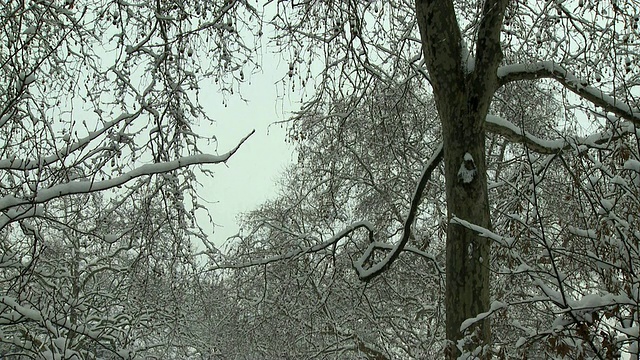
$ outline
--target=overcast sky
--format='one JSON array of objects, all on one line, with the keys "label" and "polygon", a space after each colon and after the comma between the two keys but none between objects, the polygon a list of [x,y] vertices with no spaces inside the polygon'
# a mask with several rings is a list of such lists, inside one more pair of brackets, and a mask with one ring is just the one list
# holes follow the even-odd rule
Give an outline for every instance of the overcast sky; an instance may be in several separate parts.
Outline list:
[{"label": "overcast sky", "polygon": [[283,99],[282,83],[275,85],[286,73],[287,69],[277,65],[276,55],[271,55],[274,59],[268,59],[269,53],[264,55],[262,72],[251,75],[241,89],[242,95],[246,102],[235,96],[228,98],[228,107],[224,107],[221,94],[215,89],[201,96],[201,101],[208,114],[216,120],[214,127],[203,127],[202,131],[211,131],[218,138],[218,153],[224,153],[233,147],[254,128],[256,132],[225,165],[216,165],[209,168],[215,173],[215,178],[200,177],[205,191],[200,195],[211,202],[208,207],[215,223],[219,225],[212,229],[207,225],[208,219],[201,217],[200,221],[215,244],[220,245],[230,236],[237,234],[239,227],[235,217],[242,212],[249,211],[269,198],[273,198],[277,190],[276,181],[293,159],[293,149],[285,141],[286,127],[273,123],[287,119],[289,111],[298,105],[285,94]]}]

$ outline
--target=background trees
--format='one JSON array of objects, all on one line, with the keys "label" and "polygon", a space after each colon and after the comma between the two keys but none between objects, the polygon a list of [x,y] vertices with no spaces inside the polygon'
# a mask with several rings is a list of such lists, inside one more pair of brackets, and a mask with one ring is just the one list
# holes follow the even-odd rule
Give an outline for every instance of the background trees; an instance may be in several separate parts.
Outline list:
[{"label": "background trees", "polygon": [[194,318],[188,307],[198,280],[191,243],[195,236],[205,239],[193,213],[200,208],[193,166],[225,162],[238,148],[221,155],[212,155],[215,134],[198,134],[193,127],[212,120],[198,101],[200,86],[214,86],[228,97],[237,90],[242,79],[257,66],[253,60],[261,25],[255,9],[243,2],[208,3],[175,1],[163,2],[56,1],[7,1],[1,6],[0,53],[0,212],[1,250],[0,271],[0,352],[4,357],[57,359],[130,358],[144,354],[168,358],[185,358],[209,351],[195,345],[183,331]]},{"label": "background trees", "polygon": [[[612,358],[622,351],[637,353],[637,261],[638,113],[637,92],[638,4],[632,1],[610,3],[586,1],[459,1],[373,2],[312,0],[298,3],[279,1],[267,3],[273,42],[290,66],[283,81],[306,102],[291,121],[291,139],[299,143],[300,165],[291,171],[283,197],[247,216],[250,227],[223,257],[209,245],[210,262],[204,274],[189,248],[191,237],[198,236],[208,245],[190,210],[199,208],[191,165],[225,162],[235,149],[223,156],[203,155],[207,141],[191,128],[195,122],[209,119],[196,100],[201,82],[212,78],[225,95],[232,95],[254,66],[253,55],[263,34],[261,12],[242,0],[213,3],[174,1],[159,3],[9,2],[3,9],[1,136],[5,146],[1,155],[2,303],[0,314],[5,352],[27,356],[131,357],[144,352],[160,357],[254,356],[419,358],[448,352],[448,356],[539,356]],[[205,336],[202,323],[235,330],[230,338]],[[88,202],[109,218],[92,218],[81,205]],[[239,272],[212,273],[215,269],[240,267]],[[203,289],[225,294],[205,297]],[[350,267],[365,283],[356,281]]]}]

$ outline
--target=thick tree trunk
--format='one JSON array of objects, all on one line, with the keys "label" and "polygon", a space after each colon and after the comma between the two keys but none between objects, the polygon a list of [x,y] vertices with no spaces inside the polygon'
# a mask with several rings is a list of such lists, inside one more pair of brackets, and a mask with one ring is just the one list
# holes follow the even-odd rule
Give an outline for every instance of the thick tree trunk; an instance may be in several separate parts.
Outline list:
[{"label": "thick tree trunk", "polygon": [[[490,223],[485,157],[485,143],[484,124],[491,100],[497,85],[497,68],[501,60],[500,29],[507,0],[485,0],[477,36],[475,59],[472,68],[468,66],[452,1],[434,0],[416,0],[416,11],[426,63],[440,119],[442,124],[448,218],[456,217],[489,229]],[[446,282],[446,335],[449,342],[447,359],[456,359],[459,353],[456,342],[464,337],[460,329],[463,321],[488,310],[490,305],[489,284],[490,244],[488,240],[460,225],[451,223],[447,227]],[[490,343],[490,328],[488,320],[479,322],[468,330],[473,333],[471,344],[466,344],[465,349],[471,349]],[[489,356],[478,355],[483,359]]]},{"label": "thick tree trunk", "polygon": [[[453,110],[450,118],[442,120],[448,219],[454,216],[486,228],[490,226],[485,157],[484,129],[478,126],[477,117],[481,115],[467,112],[465,103],[447,103],[441,107],[449,107]],[[449,223],[447,230],[446,255],[446,291],[445,298],[447,339],[454,342],[461,338],[460,327],[463,321],[489,309],[489,277],[490,245],[489,240],[462,226]],[[483,321],[474,328],[474,345],[485,344],[490,341],[490,329],[488,321]],[[456,358],[457,352],[452,347],[450,358]]]}]

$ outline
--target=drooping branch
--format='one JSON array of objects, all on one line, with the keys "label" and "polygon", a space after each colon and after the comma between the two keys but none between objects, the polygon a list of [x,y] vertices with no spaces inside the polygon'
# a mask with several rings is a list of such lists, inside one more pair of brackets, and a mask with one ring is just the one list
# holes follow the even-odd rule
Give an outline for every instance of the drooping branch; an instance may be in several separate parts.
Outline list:
[{"label": "drooping branch", "polygon": [[623,123],[615,133],[608,131],[597,133],[584,137],[568,137],[561,139],[548,140],[540,138],[523,130],[511,122],[496,115],[487,115],[485,127],[487,131],[502,136],[512,142],[525,144],[529,149],[535,152],[548,155],[573,149],[578,149],[583,146],[590,148],[600,148],[612,141],[620,138],[626,135],[635,133],[634,125],[629,122]]},{"label": "drooping branch", "polygon": [[373,243],[374,239],[373,238],[374,229],[373,224],[367,221],[360,221],[352,224],[345,228],[329,239],[321,243],[311,246],[305,247],[301,249],[290,251],[284,254],[238,264],[230,263],[217,265],[207,270],[211,271],[221,269],[234,269],[247,268],[256,266],[267,265],[271,263],[292,259],[302,255],[317,252],[325,249],[335,244],[356,230],[363,228],[367,230],[369,239],[369,242]]},{"label": "drooping branch", "polygon": [[410,237],[412,231],[411,227],[417,214],[418,208],[421,201],[423,192],[429,179],[434,170],[438,167],[443,158],[444,154],[443,144],[442,143],[437,147],[433,156],[426,162],[412,198],[409,212],[405,220],[402,236],[400,240],[386,256],[383,260],[366,269],[363,266],[364,262],[370,257],[377,244],[371,243],[368,249],[358,260],[354,262],[354,267],[361,280],[367,281],[379,275],[392,265],[404,248]]},{"label": "drooping branch", "polygon": [[594,87],[588,85],[586,81],[581,80],[558,64],[551,61],[545,61],[529,64],[516,64],[499,67],[497,71],[499,86],[501,86],[511,82],[523,80],[532,80],[544,78],[554,79],[560,83],[567,89],[584,99],[618,116],[634,123],[640,126],[640,108],[629,104],[612,96],[606,94],[602,91]]},{"label": "drooping branch", "polygon": [[188,166],[223,163],[229,160],[241,146],[255,131],[255,129],[238,143],[233,149],[222,155],[199,154],[188,156],[169,162],[149,164],[143,165],[119,176],[103,181],[73,181],[38,190],[31,198],[20,198],[9,195],[0,198],[0,211],[6,212],[0,218],[0,230],[11,221],[26,218],[25,213],[33,216],[37,213],[35,206],[63,196],[101,191],[121,186],[139,177],[167,173]]}]

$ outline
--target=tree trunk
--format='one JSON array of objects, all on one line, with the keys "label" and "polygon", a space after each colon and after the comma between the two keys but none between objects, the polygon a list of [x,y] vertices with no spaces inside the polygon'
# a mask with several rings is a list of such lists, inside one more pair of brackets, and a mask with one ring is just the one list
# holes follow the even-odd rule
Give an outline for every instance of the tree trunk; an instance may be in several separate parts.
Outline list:
[{"label": "tree trunk", "polygon": [[[442,126],[444,151],[447,208],[449,221],[454,216],[485,228],[490,228],[490,219],[485,158],[485,120],[493,94],[497,86],[497,68],[501,60],[500,29],[507,0],[486,0],[478,28],[475,58],[469,68],[452,0],[416,0],[416,11],[426,64]],[[490,306],[489,283],[490,241],[458,224],[450,223],[447,228],[446,259],[446,292],[445,296],[447,349],[447,359],[456,359],[459,354],[456,342],[464,337],[460,329],[463,321],[488,310]],[[474,334],[471,343],[464,345],[465,350],[490,344],[490,327],[488,321],[481,321],[468,329]],[[477,354],[481,358],[487,358],[491,355]]]},{"label": "tree trunk", "polygon": [[[465,103],[448,102],[440,106],[451,108],[452,116],[442,119],[447,206],[449,220],[454,216],[486,228],[490,226],[485,157],[484,129],[476,126],[479,115],[466,111]],[[461,336],[460,327],[463,321],[489,309],[489,277],[490,245],[489,240],[460,225],[449,223],[447,230],[446,255],[446,289],[445,298],[447,339],[455,343]],[[490,329],[488,321],[482,321],[474,330],[479,332],[474,335],[475,344],[487,344],[490,340]],[[457,352],[451,348],[451,358],[457,358]]]}]

